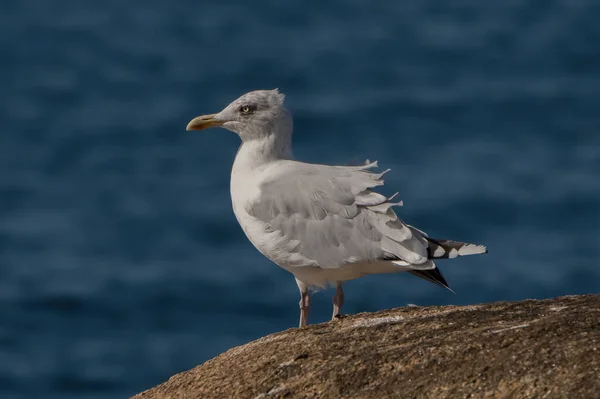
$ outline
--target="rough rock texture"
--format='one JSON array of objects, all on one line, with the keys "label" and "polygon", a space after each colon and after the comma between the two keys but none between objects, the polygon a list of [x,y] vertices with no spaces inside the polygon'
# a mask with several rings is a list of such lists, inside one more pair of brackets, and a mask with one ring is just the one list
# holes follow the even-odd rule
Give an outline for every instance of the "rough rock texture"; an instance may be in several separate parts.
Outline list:
[{"label": "rough rock texture", "polygon": [[173,376],[166,382],[134,397],[138,399],[213,398],[465,398],[600,398],[600,295],[585,295],[543,300],[530,300],[513,303],[494,303],[463,307],[409,307],[352,316],[333,322],[280,332],[232,349],[193,369]]}]

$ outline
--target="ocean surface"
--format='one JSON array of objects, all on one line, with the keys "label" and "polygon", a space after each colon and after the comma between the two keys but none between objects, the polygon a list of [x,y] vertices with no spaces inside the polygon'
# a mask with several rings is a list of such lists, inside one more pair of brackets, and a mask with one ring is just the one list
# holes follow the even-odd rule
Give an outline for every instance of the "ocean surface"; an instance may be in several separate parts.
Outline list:
[{"label": "ocean surface", "polygon": [[[404,306],[463,304],[600,292],[600,4],[596,1],[421,1],[238,2],[179,1],[3,0],[0,4],[0,397],[4,399],[57,398],[122,398],[151,387],[230,348],[297,325],[299,295],[293,277],[264,258],[249,244],[231,212],[228,175],[240,140],[234,133],[218,129],[191,133],[184,130],[191,117],[218,111],[247,90],[280,88],[295,119],[294,152],[298,159],[319,163],[355,164],[370,158],[387,170],[385,194],[399,191],[405,207],[397,209],[401,218],[434,236],[487,244],[489,255],[438,262],[456,295],[409,275],[373,276],[347,283],[345,312],[354,313]],[[331,314],[331,290],[315,294],[310,322],[325,322]]]}]

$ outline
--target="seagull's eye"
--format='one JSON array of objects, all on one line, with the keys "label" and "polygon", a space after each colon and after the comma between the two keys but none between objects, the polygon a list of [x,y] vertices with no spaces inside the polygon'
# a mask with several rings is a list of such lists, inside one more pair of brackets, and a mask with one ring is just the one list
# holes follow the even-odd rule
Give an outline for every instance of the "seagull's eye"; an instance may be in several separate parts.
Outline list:
[{"label": "seagull's eye", "polygon": [[240,108],[240,112],[243,114],[249,114],[251,110],[252,109],[248,106],[243,106]]}]

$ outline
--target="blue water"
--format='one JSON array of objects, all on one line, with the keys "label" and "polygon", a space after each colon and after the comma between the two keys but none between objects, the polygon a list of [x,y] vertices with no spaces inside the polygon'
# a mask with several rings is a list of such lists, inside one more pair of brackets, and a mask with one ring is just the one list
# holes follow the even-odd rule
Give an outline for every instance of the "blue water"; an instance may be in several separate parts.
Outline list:
[{"label": "blue water", "polygon": [[[399,191],[406,206],[398,211],[402,218],[435,236],[488,244],[490,254],[439,263],[456,295],[411,276],[372,276],[346,284],[346,312],[353,313],[416,304],[462,304],[600,292],[600,29],[596,0],[527,2],[437,1],[382,2],[348,1],[276,3],[261,0],[235,3],[184,1],[3,0],[0,4],[0,398],[123,398],[166,380],[170,375],[193,367],[231,347],[297,325],[299,295],[293,277],[266,260],[246,240],[230,209],[229,172],[239,141],[235,134],[222,130],[186,133],[185,124],[197,114],[216,112],[245,91],[279,87],[295,117],[295,155],[312,162],[348,164],[377,159],[383,168],[390,168],[384,193]],[[311,322],[327,321],[331,310],[330,291],[315,295]]]}]

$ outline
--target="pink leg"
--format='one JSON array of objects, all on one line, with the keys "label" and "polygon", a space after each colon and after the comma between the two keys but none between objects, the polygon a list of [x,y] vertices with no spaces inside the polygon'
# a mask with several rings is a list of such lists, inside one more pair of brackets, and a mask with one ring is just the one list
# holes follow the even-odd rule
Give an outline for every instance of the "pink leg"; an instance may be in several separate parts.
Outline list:
[{"label": "pink leg", "polygon": [[301,299],[299,303],[300,309],[301,310],[300,315],[299,327],[305,327],[307,324],[308,320],[308,316],[310,308],[310,297],[308,291],[304,292],[301,292]]},{"label": "pink leg", "polygon": [[299,327],[304,327],[307,325],[310,306],[309,286],[296,278],[296,282],[299,289],[301,295],[301,299],[299,303],[300,311],[300,316]]},{"label": "pink leg", "polygon": [[334,320],[341,317],[341,316],[340,312],[344,302],[344,293],[342,287],[342,283],[338,282],[336,290],[336,294],[333,298],[333,311],[332,320]]}]

